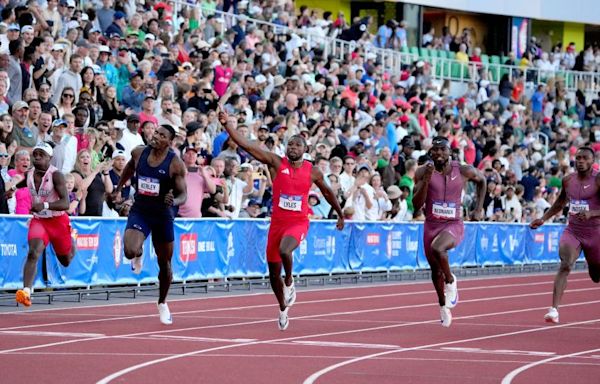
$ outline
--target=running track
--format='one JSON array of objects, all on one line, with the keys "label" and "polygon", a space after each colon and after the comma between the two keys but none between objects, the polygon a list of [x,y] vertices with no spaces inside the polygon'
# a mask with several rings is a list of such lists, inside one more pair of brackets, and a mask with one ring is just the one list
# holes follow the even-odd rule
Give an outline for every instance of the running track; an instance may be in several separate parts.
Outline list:
[{"label": "running track", "polygon": [[0,369],[4,383],[181,383],[185,382],[208,383],[395,383],[600,383],[600,287],[592,283],[586,273],[572,273],[561,310],[561,325],[544,324],[542,317],[550,303],[553,275],[509,276],[459,281],[460,303],[453,311],[454,321],[450,329],[440,327],[434,292],[430,282],[405,283],[299,291],[297,304],[290,310],[290,327],[284,333],[277,330],[276,319],[278,309],[270,292],[232,296],[170,300],[174,323],[171,327],[160,325],[154,303],[139,303],[85,307],[81,305],[59,309],[37,304],[29,309],[15,308],[14,312],[0,314]]}]

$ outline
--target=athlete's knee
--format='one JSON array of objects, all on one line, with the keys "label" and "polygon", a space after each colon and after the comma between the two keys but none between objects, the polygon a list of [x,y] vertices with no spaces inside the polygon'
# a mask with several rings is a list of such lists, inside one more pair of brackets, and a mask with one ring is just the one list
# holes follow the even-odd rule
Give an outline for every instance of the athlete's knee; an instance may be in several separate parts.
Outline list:
[{"label": "athlete's knee", "polygon": [[573,265],[570,261],[566,260],[561,260],[560,266],[559,268],[559,272],[568,274],[571,272]]},{"label": "athlete's knee", "polygon": [[141,257],[142,255],[142,247],[135,247],[134,245],[126,243],[124,247],[124,254],[127,259],[133,259],[137,257]]},{"label": "athlete's knee", "polygon": [[27,255],[27,261],[32,262],[36,262],[41,255],[44,249],[43,244],[42,246],[36,245],[32,246],[30,246]]},{"label": "athlete's knee", "polygon": [[63,267],[68,267],[70,264],[73,258],[73,255],[69,254],[65,255],[57,255],[57,258],[61,265],[65,266]]}]

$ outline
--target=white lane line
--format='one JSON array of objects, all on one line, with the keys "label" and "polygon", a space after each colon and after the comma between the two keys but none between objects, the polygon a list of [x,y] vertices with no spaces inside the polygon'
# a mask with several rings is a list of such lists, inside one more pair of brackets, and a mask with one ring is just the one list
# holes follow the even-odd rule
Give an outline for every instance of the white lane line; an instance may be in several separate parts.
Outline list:
[{"label": "white lane line", "polygon": [[187,336],[167,335],[150,335],[149,338],[171,339],[189,341],[213,342],[241,343],[245,343],[257,341],[257,339],[228,339],[218,338],[196,337]]},{"label": "white lane line", "polygon": [[105,334],[95,333],[81,333],[59,332],[33,331],[0,331],[0,334],[8,335],[23,336],[34,336],[57,337],[62,337],[83,338],[98,337],[102,337],[106,336]]},{"label": "white lane line", "polygon": [[[153,317],[157,314],[153,314],[103,318],[62,322],[35,324],[0,328],[0,330],[21,330],[31,328],[65,325],[82,324],[122,320],[126,320]],[[396,293],[342,298],[327,299],[303,301],[299,301],[295,304],[301,305],[327,303],[345,301],[364,300],[368,300],[380,298],[397,297],[408,296],[420,294],[431,294],[433,290],[430,289],[422,291]],[[173,312],[171,315],[212,313],[217,312],[234,310],[234,311],[264,308],[271,308],[275,304],[261,304],[257,305],[230,307],[226,307],[200,310]],[[505,285],[500,285],[484,286],[461,288],[461,291],[474,291],[515,287],[515,284],[509,284]],[[550,281],[520,284],[516,284],[518,287],[547,285],[553,283]],[[576,292],[588,290],[593,288],[587,288],[576,290],[569,290],[569,292]],[[579,281],[586,281],[589,279],[582,279]],[[20,313],[28,313],[24,311]],[[539,294],[545,294],[546,292]]]},{"label": "white lane line", "polygon": [[293,344],[298,344],[308,346],[330,347],[343,348],[350,348],[373,349],[396,349],[401,347],[397,345],[381,344],[352,343],[346,342],[322,341],[310,341],[304,340],[302,341],[293,341]]},{"label": "white lane line", "polygon": [[[70,344],[74,342],[87,341],[133,336],[179,332],[242,326],[253,325],[273,322],[273,320],[258,320],[254,321],[193,327],[168,329],[161,331],[150,331],[130,334],[109,336],[85,339],[59,342],[35,345],[6,350],[0,350],[0,354],[56,346],[66,344]],[[349,315],[379,312],[403,309],[410,309],[426,307],[432,307],[430,302],[425,304],[421,304],[361,310],[329,313],[324,313],[312,315],[300,316],[296,318],[291,318],[292,320],[299,319],[306,319],[321,318],[331,316]],[[547,292],[483,298],[468,300],[462,300],[461,303],[486,302],[493,300],[511,299],[543,295],[547,295]],[[369,329],[384,329],[397,327],[397,324],[390,325],[371,328]],[[578,290],[571,290],[571,292],[578,291],[584,291],[595,290],[598,288],[586,288]],[[464,319],[471,318],[477,318],[481,315],[475,315],[471,316],[463,316]],[[407,325],[420,324],[419,322],[415,323],[410,322],[399,325],[402,326]],[[598,303],[599,301],[583,302],[582,304]],[[512,313],[511,311],[507,311],[502,313]],[[545,309],[547,307],[540,307]]]},{"label": "white lane line", "polygon": [[[260,341],[243,344],[229,345],[199,350],[149,361],[133,366],[124,369],[114,373],[98,381],[97,384],[106,384],[115,379],[137,370],[161,363],[181,358],[222,350],[235,348],[245,346],[306,339],[345,334],[366,332],[380,330],[398,328],[416,325],[439,323],[439,319],[433,320],[416,322],[385,326],[351,330],[301,336]],[[468,341],[473,341],[489,339],[493,338],[557,328],[568,327],[569,323],[557,326],[540,328],[536,329],[512,332],[471,339],[440,343],[425,346],[410,348],[369,355],[376,357],[399,351],[422,349],[439,346],[455,344]],[[455,319],[467,318],[471,318],[511,314],[546,309],[546,307],[538,307],[519,310],[515,310],[458,317]],[[578,303],[569,305],[586,305],[598,303],[599,301],[590,301],[592,302]],[[572,324],[576,325],[599,321],[600,319],[582,322]],[[357,359],[353,359],[348,363],[340,365],[341,366],[349,364]]]},{"label": "white lane line", "polygon": [[[11,327],[0,328],[0,331],[5,330],[33,328],[46,327],[61,325],[86,324],[109,321],[126,320],[155,317],[155,313],[150,315],[141,315],[101,318],[95,319],[57,322],[53,323],[22,325]],[[398,297],[425,294],[430,295],[433,289],[428,289],[423,291],[393,293],[389,293],[377,295],[373,295],[349,297],[344,297],[336,299],[327,299],[303,301],[299,301],[295,304],[301,305],[327,303],[346,301],[380,299],[391,297]],[[228,311],[236,311],[263,308],[271,308],[275,304],[259,304],[236,307],[226,307],[207,309],[202,309],[191,311],[171,312],[172,315],[183,315],[209,313]],[[465,288],[461,288],[461,292],[468,291],[475,291],[502,288],[506,288],[545,285],[552,284],[552,280],[534,283],[518,284],[493,285]],[[580,290],[571,290],[568,292],[577,292]],[[28,312],[22,311],[21,314],[25,314]]]},{"label": "white lane line", "polygon": [[503,379],[501,383],[504,384],[510,384],[515,377],[519,374],[531,368],[551,362],[558,360],[567,358],[574,357],[591,353],[599,352],[600,348],[591,350],[583,351],[569,354],[557,356],[530,363],[526,365],[520,367],[512,371],[507,375]]},{"label": "white lane line", "polygon": [[[390,351],[386,351],[358,357],[331,365],[316,372],[311,375],[303,381],[303,384],[313,384],[318,379],[324,375],[342,367],[359,362],[391,354],[412,351],[420,350],[444,346],[470,342],[487,340],[504,337],[551,330],[568,327],[571,325],[578,325],[599,322],[600,319],[595,319],[567,324],[563,324],[551,326],[546,326],[533,329],[524,330],[477,337],[424,345],[406,348],[402,348]],[[599,351],[597,349],[591,352]],[[459,317],[455,319],[461,319]],[[467,317],[472,318],[472,316]],[[569,355],[564,356],[568,357]]]},{"label": "white lane line", "polygon": [[[79,310],[83,308],[94,308],[113,307],[148,304],[157,302],[155,298],[146,300],[142,299],[135,299],[140,301],[121,303],[112,303],[93,305],[85,305],[73,307],[67,307],[36,309],[17,310],[10,312],[0,312],[3,315],[24,315],[29,313],[59,311]],[[378,283],[375,285],[362,285],[342,287],[336,286],[327,287],[327,289],[319,288],[310,288],[298,287],[300,292],[319,292],[364,289],[366,290],[379,288],[416,285],[431,285],[431,280],[413,281],[408,281],[404,281],[389,283]],[[235,294],[217,295],[205,297],[169,298],[169,302],[195,301],[221,299],[245,297],[250,296],[272,295],[272,292],[250,292]],[[464,281],[508,280],[520,278],[535,277],[545,277],[552,276],[556,273],[539,273],[499,276],[483,276],[469,277],[463,280]],[[487,288],[498,288],[511,287],[516,285],[521,286],[526,286],[548,284],[554,283],[549,280],[531,283],[519,283],[503,285],[489,286]],[[585,281],[589,281],[589,278],[582,278],[578,279],[570,279],[569,283]],[[585,274],[587,277],[587,272],[580,271],[576,272],[572,272],[570,276]],[[460,288],[464,290],[478,289],[478,287]]]}]

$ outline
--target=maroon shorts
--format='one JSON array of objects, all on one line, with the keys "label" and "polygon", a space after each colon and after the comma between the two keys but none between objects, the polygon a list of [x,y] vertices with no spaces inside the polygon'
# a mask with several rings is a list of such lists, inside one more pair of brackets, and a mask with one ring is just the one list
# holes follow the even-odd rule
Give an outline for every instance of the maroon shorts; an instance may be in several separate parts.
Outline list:
[{"label": "maroon shorts", "polygon": [[600,248],[597,242],[600,237],[600,230],[596,229],[580,229],[567,226],[564,231],[560,239],[560,246],[567,245],[575,248],[580,251],[583,250],[584,255],[588,264],[600,265]]},{"label": "maroon shorts", "polygon": [[425,255],[427,256],[431,254],[431,245],[435,238],[442,232],[446,232],[453,236],[455,240],[455,246],[458,246],[462,241],[464,237],[464,226],[463,221],[459,220],[455,221],[443,222],[434,222],[426,220],[424,224],[424,245]]},{"label": "maroon shorts", "polygon": [[56,254],[60,256],[67,256],[71,251],[72,245],[71,228],[69,216],[65,214],[64,215],[47,218],[32,218],[29,227],[28,236],[28,240],[37,239],[41,239],[46,247],[50,243],[51,243]]},{"label": "maroon shorts", "polygon": [[309,220],[300,220],[292,222],[271,222],[271,223],[268,235],[267,246],[267,262],[281,262],[280,247],[280,243],[284,237],[292,237],[297,240],[298,244],[306,238],[309,226]]}]

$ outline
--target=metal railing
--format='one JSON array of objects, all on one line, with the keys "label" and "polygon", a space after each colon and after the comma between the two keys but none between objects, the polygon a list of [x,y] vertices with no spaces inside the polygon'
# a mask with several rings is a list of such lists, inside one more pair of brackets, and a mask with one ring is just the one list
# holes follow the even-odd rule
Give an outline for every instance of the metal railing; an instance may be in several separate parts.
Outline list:
[{"label": "metal railing", "polygon": [[[562,81],[567,91],[574,92],[580,88],[587,97],[594,96],[600,89],[600,73],[592,72],[584,72],[568,70],[550,71],[532,67],[525,68],[497,63],[465,63],[451,58],[439,57],[439,51],[429,50],[427,55],[411,52],[403,52],[390,49],[378,48],[369,44],[362,46],[354,41],[347,41],[310,32],[302,28],[292,28],[236,14],[216,10],[214,13],[225,21],[225,26],[230,27],[237,24],[242,17],[248,24],[260,27],[266,26],[276,34],[294,33],[307,41],[309,47],[322,49],[324,57],[332,56],[338,59],[344,59],[357,50],[361,50],[363,55],[375,55],[377,61],[381,62],[386,70],[395,75],[399,75],[403,64],[414,64],[415,61],[422,60],[430,65],[430,75],[433,79],[463,82],[479,81],[480,77],[480,68],[487,73],[487,80],[497,85],[505,73],[511,81],[519,74],[523,72],[527,83],[534,84],[546,83],[552,78]],[[178,0],[174,0],[175,10],[181,7],[200,8],[200,16],[204,18],[200,4],[191,4]]]}]

